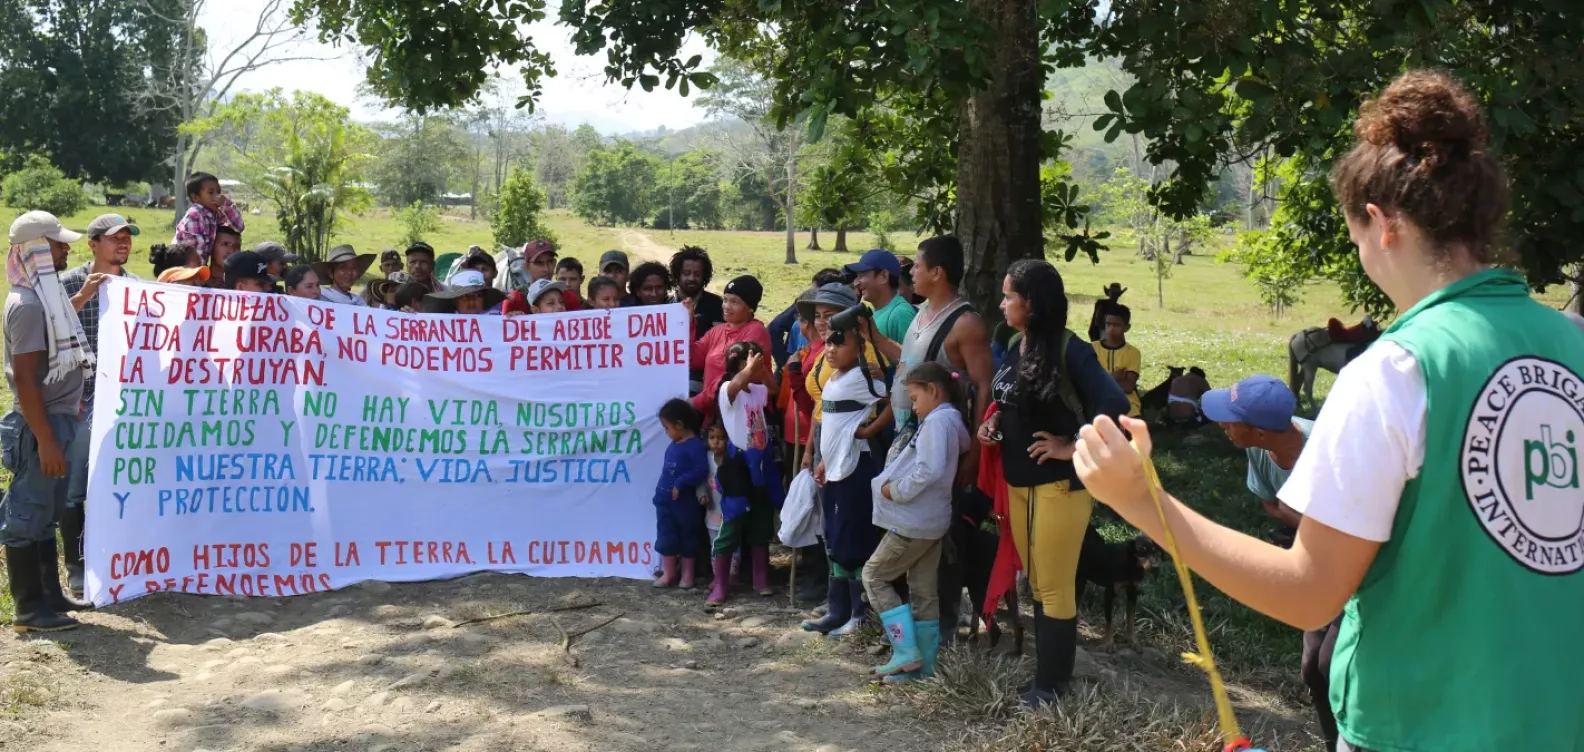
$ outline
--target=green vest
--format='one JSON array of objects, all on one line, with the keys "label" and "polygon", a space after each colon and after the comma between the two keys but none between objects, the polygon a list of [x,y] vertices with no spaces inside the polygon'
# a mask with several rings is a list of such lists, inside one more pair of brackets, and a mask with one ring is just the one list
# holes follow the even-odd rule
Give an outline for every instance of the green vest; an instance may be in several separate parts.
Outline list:
[{"label": "green vest", "polygon": [[1584,428],[1584,337],[1572,322],[1531,299],[1523,279],[1511,271],[1490,269],[1434,293],[1401,316],[1382,336],[1414,355],[1427,387],[1426,447],[1422,471],[1404,488],[1392,531],[1345,610],[1332,663],[1330,698],[1343,737],[1353,744],[1381,752],[1489,752],[1493,750],[1584,751],[1584,498],[1578,465]]}]

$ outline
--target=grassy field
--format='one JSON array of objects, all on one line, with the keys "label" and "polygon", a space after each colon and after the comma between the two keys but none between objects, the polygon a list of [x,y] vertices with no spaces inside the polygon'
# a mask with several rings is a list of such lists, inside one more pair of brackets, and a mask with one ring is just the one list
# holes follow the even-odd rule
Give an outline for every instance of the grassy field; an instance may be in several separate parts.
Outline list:
[{"label": "grassy field", "polygon": [[[1303,302],[1281,318],[1271,316],[1235,266],[1216,263],[1207,256],[1189,257],[1164,283],[1164,304],[1158,300],[1151,266],[1124,248],[1102,254],[1100,263],[1057,263],[1068,285],[1074,329],[1086,327],[1093,299],[1113,280],[1130,289],[1123,299],[1135,312],[1130,339],[1143,352],[1145,389],[1164,378],[1167,365],[1202,366],[1216,387],[1255,373],[1286,374],[1286,339],[1297,329],[1324,324],[1328,316],[1357,320],[1344,310],[1335,286],[1317,283],[1306,290]],[[643,240],[670,249],[689,243],[707,248],[715,262],[715,289],[742,272],[759,275],[767,290],[760,318],[767,320],[791,301],[818,269],[852,262],[858,255],[804,250],[807,234],[798,235],[798,265],[784,265],[784,235],[777,233],[663,231],[592,227],[564,213],[553,213],[547,220],[559,237],[562,256],[576,256],[591,266],[601,252]],[[1274,530],[1244,486],[1245,459],[1216,427],[1189,434],[1161,436],[1157,441],[1157,459],[1165,484],[1188,503],[1222,522],[1261,536]],[[1230,677],[1297,696],[1299,633],[1243,608],[1201,583],[1201,598],[1212,639]],[[1148,584],[1143,605],[1145,639],[1168,651],[1189,648],[1190,635],[1181,592],[1168,571]],[[386,212],[373,212],[350,221],[339,239],[369,253],[396,246],[402,230]],[[144,276],[149,274],[148,245],[169,240],[169,212],[127,211],[146,231],[136,240],[129,270]],[[467,221],[465,217],[447,217],[443,229],[428,241],[442,252],[461,251],[471,244],[491,246],[488,223]],[[254,217],[243,246],[277,236],[271,217]],[[871,246],[874,238],[860,233],[848,238],[854,251]],[[66,218],[69,227],[84,228],[97,210]],[[897,234],[894,239],[903,252],[917,244],[914,236]],[[1130,533],[1117,522],[1106,522],[1106,533],[1113,538]],[[88,258],[86,242],[74,247],[73,262]],[[11,614],[6,593],[0,592],[0,614]],[[1332,379],[1323,374],[1317,392],[1323,394]],[[827,233],[822,240],[828,247],[835,239]]]}]

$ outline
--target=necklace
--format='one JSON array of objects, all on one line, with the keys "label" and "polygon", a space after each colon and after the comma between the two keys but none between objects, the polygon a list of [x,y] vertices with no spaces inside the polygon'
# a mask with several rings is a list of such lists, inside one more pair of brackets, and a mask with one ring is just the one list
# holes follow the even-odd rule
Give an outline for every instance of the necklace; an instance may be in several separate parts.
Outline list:
[{"label": "necklace", "polygon": [[921,321],[915,331],[920,332],[932,326],[939,317],[954,306],[958,302],[962,300],[962,296],[958,295],[938,310],[932,307],[930,314],[927,320]]}]

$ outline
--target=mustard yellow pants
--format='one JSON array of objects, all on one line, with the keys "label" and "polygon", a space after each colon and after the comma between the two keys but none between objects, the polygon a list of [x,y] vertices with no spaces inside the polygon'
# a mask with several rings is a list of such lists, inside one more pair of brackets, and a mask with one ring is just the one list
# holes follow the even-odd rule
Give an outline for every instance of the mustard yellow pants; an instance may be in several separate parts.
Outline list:
[{"label": "mustard yellow pants", "polygon": [[1083,540],[1093,507],[1093,499],[1086,490],[1070,491],[1068,480],[1030,488],[1008,487],[1010,522],[1016,548],[1035,598],[1043,607],[1047,618],[1070,619],[1077,616],[1076,591],[1076,572]]}]

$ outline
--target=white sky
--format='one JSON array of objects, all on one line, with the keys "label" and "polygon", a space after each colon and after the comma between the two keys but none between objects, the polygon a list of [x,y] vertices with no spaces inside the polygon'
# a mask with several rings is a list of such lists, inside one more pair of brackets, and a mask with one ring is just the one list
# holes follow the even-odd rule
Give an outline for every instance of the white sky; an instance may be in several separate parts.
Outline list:
[{"label": "white sky", "polygon": [[[694,100],[660,88],[651,93],[604,83],[602,54],[584,58],[573,54],[570,29],[552,24],[557,14],[554,1],[546,9],[548,19],[529,28],[537,47],[549,54],[559,72],[555,78],[545,79],[537,113],[547,121],[575,126],[586,121],[605,134],[652,130],[662,125],[675,130],[705,121],[705,111],[693,106]],[[301,61],[276,64],[245,74],[237,83],[236,91],[262,91],[274,88],[311,90],[350,108],[358,120],[390,119],[395,113],[376,101],[360,100],[356,89],[364,77],[364,68],[357,60],[357,49],[336,48],[321,44],[312,35],[291,54],[314,56],[340,56],[332,61]],[[266,0],[210,0],[200,15],[200,24],[209,32],[212,50],[228,50],[250,32]],[[706,62],[714,56],[699,39],[688,42],[683,55],[704,54]],[[507,83],[519,82],[515,70],[503,71]]]}]

